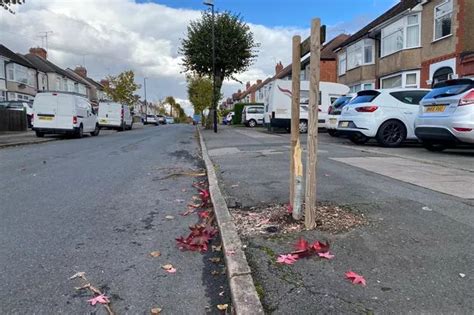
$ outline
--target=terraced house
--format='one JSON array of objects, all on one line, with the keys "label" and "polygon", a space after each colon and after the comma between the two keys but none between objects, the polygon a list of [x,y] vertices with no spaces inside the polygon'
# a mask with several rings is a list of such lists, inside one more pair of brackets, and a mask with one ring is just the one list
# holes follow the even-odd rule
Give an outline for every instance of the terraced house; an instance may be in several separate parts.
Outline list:
[{"label": "terraced house", "polygon": [[431,87],[434,83],[446,80],[450,78],[467,77],[474,77],[474,32],[468,30],[474,29],[474,0],[402,0],[337,47],[338,82],[348,85],[353,93],[364,89],[383,88],[417,87],[422,88]]}]

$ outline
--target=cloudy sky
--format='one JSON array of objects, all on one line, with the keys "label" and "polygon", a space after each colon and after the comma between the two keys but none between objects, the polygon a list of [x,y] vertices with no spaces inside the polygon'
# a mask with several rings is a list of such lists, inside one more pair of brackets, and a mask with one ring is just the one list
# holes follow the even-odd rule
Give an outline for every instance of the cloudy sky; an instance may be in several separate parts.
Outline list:
[{"label": "cloudy sky", "polygon": [[[85,65],[90,77],[99,80],[109,74],[117,74],[124,70],[133,69],[136,74],[136,80],[140,83],[147,77],[147,93],[148,99],[155,101],[170,95],[174,96],[183,104],[187,105],[186,86],[178,52],[180,39],[186,36],[186,27],[191,20],[198,19],[204,7],[201,0],[158,0],[152,1],[112,0],[27,0],[25,4],[17,7],[15,16],[5,12],[0,12],[0,42],[15,52],[26,53],[31,46],[46,46],[45,39],[40,37],[42,32],[50,31],[48,38],[48,57],[51,61],[64,68]],[[354,6],[354,0],[331,0],[329,5],[327,0],[216,0],[216,9],[241,13],[250,26],[260,46],[256,63],[250,70],[237,76],[242,82],[255,81],[273,75],[276,62],[281,61],[286,66],[291,59],[291,37],[296,34],[307,36],[309,32],[309,24],[312,16],[321,16],[323,23],[328,25],[328,38],[341,32],[352,33],[395,3],[398,0],[357,0],[360,6]],[[224,96],[228,96],[243,86],[236,82],[225,82],[223,89]]]}]

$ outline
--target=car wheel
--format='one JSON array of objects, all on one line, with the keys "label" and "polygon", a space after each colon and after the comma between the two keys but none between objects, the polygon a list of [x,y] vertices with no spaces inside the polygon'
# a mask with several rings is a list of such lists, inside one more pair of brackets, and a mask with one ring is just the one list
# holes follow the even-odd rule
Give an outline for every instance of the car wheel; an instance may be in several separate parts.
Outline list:
[{"label": "car wheel", "polygon": [[362,145],[368,142],[369,140],[369,138],[361,134],[354,134],[349,137],[349,138],[351,142],[358,145]]},{"label": "car wheel", "polygon": [[37,131],[35,132],[37,137],[41,138],[44,137],[44,133],[40,132],[41,131]]},{"label": "car wheel", "polygon": [[[306,120],[300,120],[299,125],[299,132],[302,133],[307,133],[308,129],[308,124]],[[291,131],[291,128],[290,129]]]},{"label": "car wheel", "polygon": [[448,148],[448,146],[444,144],[429,142],[424,142],[423,141],[422,146],[429,151],[434,152],[439,152],[443,151]]},{"label": "car wheel", "polygon": [[407,133],[405,125],[401,122],[397,120],[390,120],[383,123],[380,127],[377,133],[376,138],[377,142],[382,146],[387,147],[396,147],[400,146],[402,142],[406,140]]},{"label": "car wheel", "polygon": [[81,124],[76,134],[77,139],[78,138],[82,138],[83,136],[83,125]]},{"label": "car wheel", "polygon": [[98,136],[100,132],[100,128],[99,125],[96,124],[95,130],[89,134],[91,134],[91,136]]},{"label": "car wheel", "polygon": [[252,119],[248,121],[247,126],[252,128],[256,126],[256,121]]},{"label": "car wheel", "polygon": [[333,129],[327,129],[327,133],[331,136],[334,137],[338,136],[337,130]]}]

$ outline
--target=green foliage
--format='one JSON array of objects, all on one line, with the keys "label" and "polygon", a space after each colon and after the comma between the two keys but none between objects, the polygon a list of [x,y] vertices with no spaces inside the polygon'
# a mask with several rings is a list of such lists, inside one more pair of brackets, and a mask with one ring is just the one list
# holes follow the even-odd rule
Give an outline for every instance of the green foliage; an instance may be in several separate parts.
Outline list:
[{"label": "green foliage", "polygon": [[174,117],[175,122],[178,123],[185,122],[186,120],[186,115],[184,110],[179,103],[177,103],[173,96],[168,96],[163,103],[164,104],[169,104],[170,106],[170,111],[169,115],[165,110],[164,107],[161,107],[165,113],[162,115],[168,115]]},{"label": "green foliage", "polygon": [[191,76],[187,75],[187,88],[188,98],[192,105],[196,114],[201,114],[205,109],[209,108],[212,103],[212,81],[207,77],[203,77],[195,75]]},{"label": "green foliage", "polygon": [[[183,56],[183,65],[185,72],[196,74],[201,77],[211,77],[215,74],[214,109],[219,100],[222,84],[225,79],[235,79],[234,75],[245,71],[254,63],[256,56],[255,48],[259,45],[255,42],[253,34],[248,26],[239,15],[235,15],[229,12],[216,12],[214,21],[211,12],[205,11],[199,20],[192,21],[187,29],[187,37],[181,40],[181,46],[179,51]],[[213,24],[215,31],[215,70],[213,74],[212,41],[212,30]],[[209,115],[212,116],[212,109]]]},{"label": "green foliage", "polygon": [[233,125],[237,125],[241,124],[242,113],[243,107],[249,104],[243,103],[238,103],[234,105],[234,113],[235,113],[232,119],[232,123]]},{"label": "green foliage", "polygon": [[119,74],[118,76],[107,76],[108,85],[105,85],[104,87],[107,94],[113,101],[121,103],[129,106],[133,106],[138,102],[139,98],[137,95],[134,95],[134,92],[142,86],[134,82],[134,73],[132,70],[128,70]]}]

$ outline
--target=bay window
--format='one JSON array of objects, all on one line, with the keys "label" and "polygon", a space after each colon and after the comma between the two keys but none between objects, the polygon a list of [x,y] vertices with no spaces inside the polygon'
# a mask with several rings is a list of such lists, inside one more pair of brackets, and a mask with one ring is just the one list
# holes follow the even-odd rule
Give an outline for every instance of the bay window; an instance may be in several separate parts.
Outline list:
[{"label": "bay window", "polygon": [[412,71],[408,72],[404,72],[389,76],[380,79],[380,85],[382,89],[397,88],[419,88],[420,75],[420,71]]},{"label": "bay window", "polygon": [[347,70],[350,70],[360,66],[374,63],[375,43],[373,39],[364,39],[352,45],[347,48]]},{"label": "bay window", "polygon": [[9,63],[7,66],[7,80],[16,82],[34,87],[35,85],[35,75],[36,71],[15,63]]},{"label": "bay window", "polygon": [[435,7],[434,12],[434,41],[439,39],[448,36],[452,34],[452,26],[453,8],[453,4],[452,0],[446,0],[445,2]]},{"label": "bay window", "polygon": [[339,76],[344,75],[346,72],[346,56],[347,56],[345,52],[340,54],[339,54],[338,58],[339,62],[338,72]]},{"label": "bay window", "polygon": [[413,14],[404,17],[389,25],[382,29],[381,36],[381,58],[404,49],[414,48],[420,46],[420,14]]},{"label": "bay window", "polygon": [[4,59],[0,58],[0,78],[4,79],[5,77],[5,63]]},{"label": "bay window", "polygon": [[358,84],[350,86],[350,93],[356,93],[363,90],[370,90],[374,88],[374,83],[360,83],[362,84]]}]

